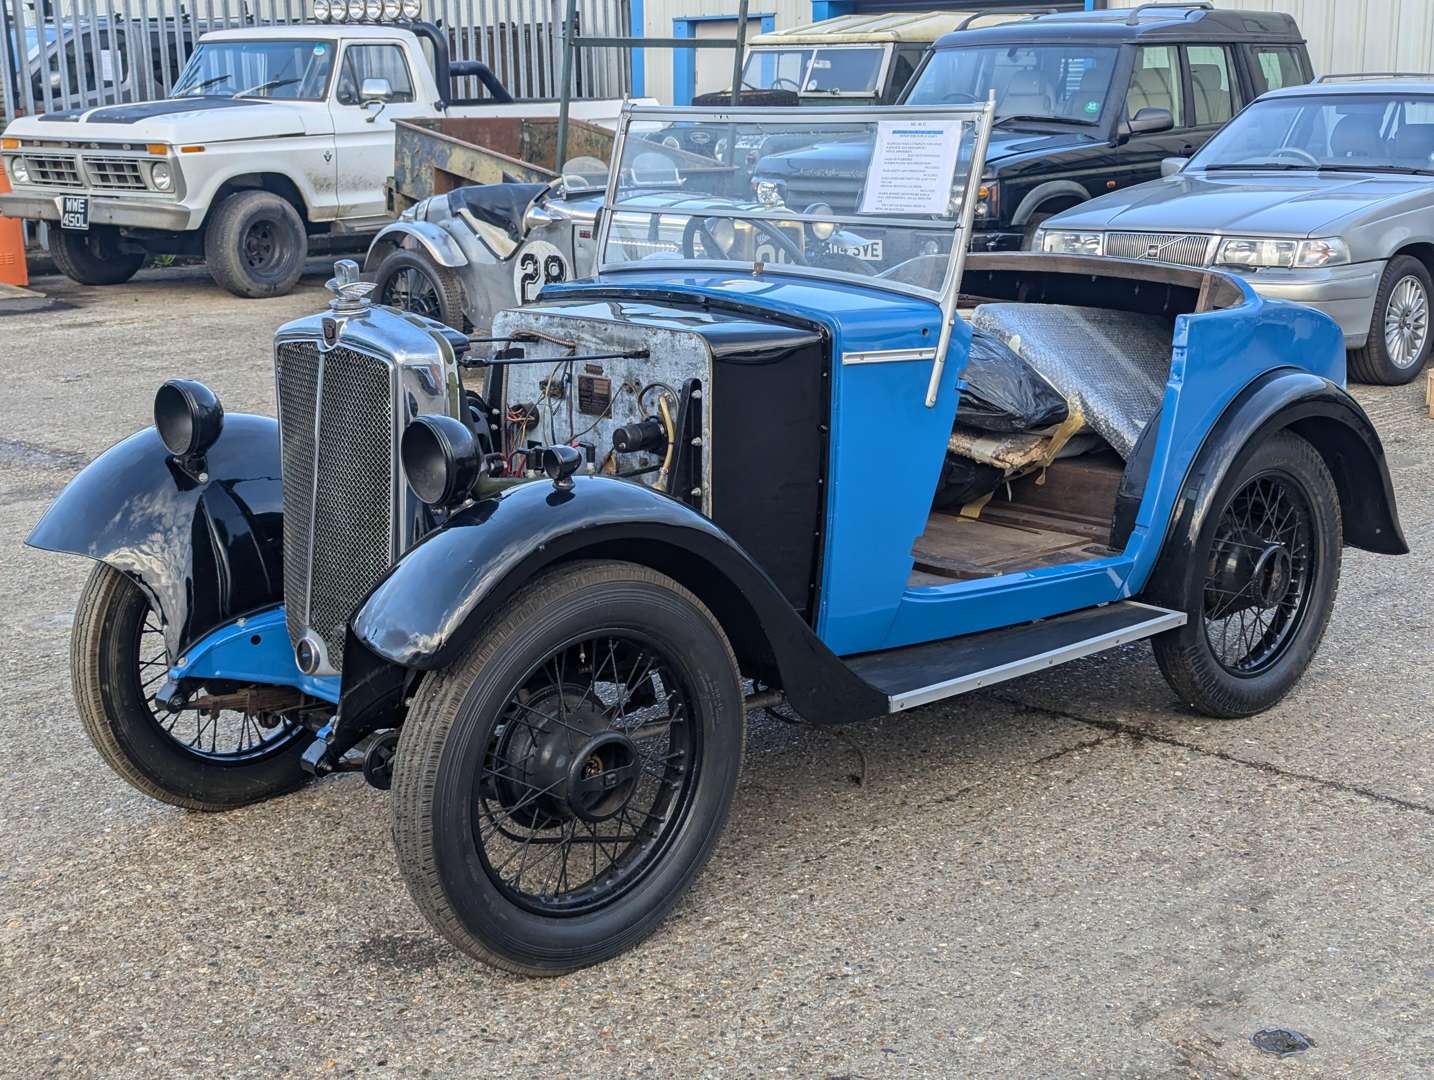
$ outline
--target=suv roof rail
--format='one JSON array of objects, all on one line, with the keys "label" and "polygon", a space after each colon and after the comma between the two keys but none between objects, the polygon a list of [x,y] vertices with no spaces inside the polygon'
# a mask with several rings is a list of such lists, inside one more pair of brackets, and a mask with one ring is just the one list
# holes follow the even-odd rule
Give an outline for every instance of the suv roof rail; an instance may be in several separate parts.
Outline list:
[{"label": "suv roof rail", "polygon": [[1127,26],[1138,26],[1142,16],[1146,11],[1158,9],[1169,10],[1214,10],[1214,3],[1209,0],[1193,0],[1185,3],[1157,2],[1140,4],[1132,9],[1130,14],[1125,21]]},{"label": "suv roof rail", "polygon": [[1055,7],[1046,7],[1027,12],[993,10],[983,11],[977,11],[970,14],[955,27],[956,31],[966,30],[978,19],[1001,15],[1026,15],[1025,21],[1033,20],[1044,14],[1056,14],[1059,9]]},{"label": "suv roof rail", "polygon": [[1342,81],[1350,81],[1380,79],[1417,79],[1434,80],[1434,73],[1428,72],[1390,72],[1366,72],[1332,73],[1321,75],[1312,80],[1312,84],[1321,84]]}]

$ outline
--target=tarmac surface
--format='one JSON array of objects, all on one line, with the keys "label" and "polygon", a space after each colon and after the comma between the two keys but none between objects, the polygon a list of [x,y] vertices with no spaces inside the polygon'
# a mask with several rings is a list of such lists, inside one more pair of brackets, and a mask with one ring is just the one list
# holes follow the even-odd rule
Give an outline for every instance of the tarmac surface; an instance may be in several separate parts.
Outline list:
[{"label": "tarmac surface", "polygon": [[[1272,712],[1241,722],[1210,722],[1178,706],[1143,643],[980,693],[833,733],[754,715],[737,803],[723,843],[688,898],[649,942],[613,962],[557,980],[519,980],[462,958],[424,924],[398,878],[388,833],[388,797],[347,774],[273,802],[218,816],[184,812],[146,799],[110,772],[85,740],[70,695],[67,640],[85,562],[20,547],[27,532],[72,473],[116,440],[149,423],[153,388],[174,374],[207,380],[230,411],[273,412],[270,334],[284,320],[319,309],[326,267],[316,262],[299,292],[273,301],[236,301],[195,268],[145,272],[128,285],[94,290],[49,277],[33,284],[48,300],[0,310],[0,1077],[198,1077],[888,1077],[1415,1078],[1434,1074],[1434,725],[1430,725],[1434,424],[1425,414],[1423,386],[1357,390],[1385,438],[1412,556],[1394,559],[1347,550],[1337,608],[1323,646],[1298,691]],[[1250,1036],[1264,1028],[1295,1028],[1315,1046],[1286,1060],[1256,1050]]]}]

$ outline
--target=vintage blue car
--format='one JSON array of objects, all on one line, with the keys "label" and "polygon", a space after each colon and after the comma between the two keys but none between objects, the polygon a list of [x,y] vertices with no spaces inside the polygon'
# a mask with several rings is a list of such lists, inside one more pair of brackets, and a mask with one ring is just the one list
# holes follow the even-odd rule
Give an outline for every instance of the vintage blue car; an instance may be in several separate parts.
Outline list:
[{"label": "vintage blue car", "polygon": [[[548,288],[477,341],[430,319],[371,305],[353,264],[339,264],[330,311],[280,328],[274,348],[278,418],[227,414],[202,384],[173,379],[157,391],[154,426],[119,443],[78,475],[31,533],[29,544],[95,559],[74,623],[73,666],[78,712],[101,755],[138,789],[181,807],[218,811],[289,791],[314,775],[352,768],[391,792],[399,867],[418,906],[441,934],[467,953],[518,973],[555,974],[606,959],[644,939],[673,907],[712,853],[735,793],[747,711],[783,703],[813,723],[847,722],[911,708],[1146,637],[1180,699],[1209,716],[1238,717],[1270,707],[1299,681],[1329,622],[1345,544],[1388,555],[1406,552],[1380,438],[1348,393],[1339,328],[1319,311],[1259,298],[1245,282],[1208,270],[1042,254],[965,255],[990,106],[817,110],[631,110],[621,121],[597,237],[597,276]],[[627,133],[638,122],[703,124],[731,139],[801,124],[817,145],[836,126],[867,125],[873,151],[858,204],[845,214],[740,201],[743,176],[706,166],[681,180],[693,206],[676,251],[647,244],[681,209],[650,203],[629,158],[654,146]],[[811,264],[804,240],[844,230],[870,244],[871,259]],[[772,261],[754,261],[742,231],[765,235]]]}]

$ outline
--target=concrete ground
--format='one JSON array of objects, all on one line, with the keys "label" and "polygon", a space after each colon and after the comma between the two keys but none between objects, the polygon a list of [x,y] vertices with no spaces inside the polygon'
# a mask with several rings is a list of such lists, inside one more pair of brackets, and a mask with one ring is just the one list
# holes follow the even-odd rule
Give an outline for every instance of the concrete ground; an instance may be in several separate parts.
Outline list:
[{"label": "concrete ground", "polygon": [[[388,798],[352,775],[325,780],[281,800],[216,817],[183,812],[145,799],[111,774],[85,740],[71,700],[66,648],[83,562],[20,547],[25,534],[69,476],[109,444],[148,423],[153,389],[167,375],[206,379],[231,410],[273,411],[269,337],[279,323],[320,306],[321,264],[296,294],[267,302],[234,300],[196,270],[149,271],[122,288],[86,289],[52,277],[34,284],[52,303],[0,313],[0,924],[0,1075],[137,1077],[362,1076],[923,1077],[1398,1078],[1434,1075],[1434,726],[1430,726],[1434,422],[1424,416],[1423,387],[1358,391],[1385,437],[1413,555],[1398,560],[1349,551],[1332,629],[1299,691],[1271,713],[1238,723],[1210,722],[1177,706],[1144,643],[951,702],[833,733],[756,718],[736,807],[723,844],[680,910],[640,949],[558,981],[520,980],[467,961],[428,930],[399,881],[388,836]],[[1295,1027],[1316,1046],[1284,1061],[1256,1051],[1249,1036],[1265,1027]]]}]

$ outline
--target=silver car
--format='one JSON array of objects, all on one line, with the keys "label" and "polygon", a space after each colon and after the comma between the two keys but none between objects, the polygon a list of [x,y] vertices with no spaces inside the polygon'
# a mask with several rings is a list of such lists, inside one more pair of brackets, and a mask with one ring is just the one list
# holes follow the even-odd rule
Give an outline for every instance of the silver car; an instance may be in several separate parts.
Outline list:
[{"label": "silver car", "polygon": [[1345,334],[1351,378],[1370,383],[1401,384],[1413,380],[1431,353],[1430,305],[1434,284],[1434,75],[1319,82],[1267,93],[1235,117],[1189,160],[1169,159],[1163,178],[1097,198],[1049,219],[1033,241],[1038,250],[1213,267],[1241,276],[1262,296],[1306,303],[1334,317]]}]

